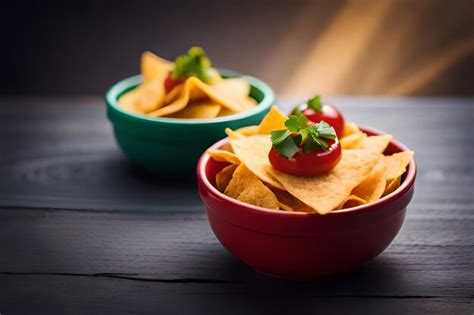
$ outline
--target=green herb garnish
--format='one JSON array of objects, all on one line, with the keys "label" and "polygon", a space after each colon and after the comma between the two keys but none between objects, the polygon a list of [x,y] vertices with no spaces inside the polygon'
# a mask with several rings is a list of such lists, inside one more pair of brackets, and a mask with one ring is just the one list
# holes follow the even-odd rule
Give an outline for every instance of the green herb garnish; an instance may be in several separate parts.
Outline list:
[{"label": "green herb garnish", "polygon": [[293,116],[292,114],[285,122],[286,129],[282,130],[276,130],[271,132],[271,140],[276,151],[281,155],[287,158],[292,158],[300,149],[302,147],[304,153],[310,153],[321,149],[325,151],[329,151],[329,146],[325,139],[336,139],[336,134],[334,128],[322,120],[321,122],[308,126],[308,120],[298,109]]},{"label": "green herb garnish", "polygon": [[211,68],[211,63],[210,59],[206,56],[205,51],[200,47],[191,47],[186,55],[181,55],[176,58],[171,74],[173,79],[186,78],[191,76],[195,76],[202,81],[207,82],[211,81],[211,74],[208,72]]},{"label": "green herb garnish", "polygon": [[322,113],[322,106],[321,97],[318,95],[315,96],[307,101],[307,105],[309,109],[310,108],[319,113]]}]

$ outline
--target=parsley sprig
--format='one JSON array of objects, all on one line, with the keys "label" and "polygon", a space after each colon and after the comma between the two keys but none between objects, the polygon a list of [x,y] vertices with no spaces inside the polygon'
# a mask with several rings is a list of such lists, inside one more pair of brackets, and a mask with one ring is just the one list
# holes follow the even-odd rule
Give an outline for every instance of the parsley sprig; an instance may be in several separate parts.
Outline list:
[{"label": "parsley sprig", "polygon": [[307,101],[307,105],[309,109],[310,108],[319,113],[322,113],[322,106],[323,106],[320,95],[317,95]]},{"label": "parsley sprig", "polygon": [[298,110],[296,110],[294,115],[291,115],[285,122],[286,129],[271,131],[271,140],[276,151],[281,155],[287,158],[292,158],[302,147],[303,153],[310,153],[321,149],[325,151],[329,151],[329,146],[326,139],[336,139],[335,129],[325,122],[324,121],[308,126],[309,120]]},{"label": "parsley sprig", "polygon": [[178,56],[174,62],[174,66],[171,73],[173,79],[186,78],[191,76],[195,76],[202,81],[209,82],[211,79],[210,69],[212,64],[210,60],[205,53],[205,51],[200,47],[193,47],[189,49],[187,54]]}]

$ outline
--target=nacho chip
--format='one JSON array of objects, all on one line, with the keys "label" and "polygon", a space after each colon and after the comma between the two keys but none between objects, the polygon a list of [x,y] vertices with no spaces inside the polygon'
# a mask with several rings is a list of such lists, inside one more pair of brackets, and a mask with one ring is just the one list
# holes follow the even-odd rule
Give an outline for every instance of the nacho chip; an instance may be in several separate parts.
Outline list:
[{"label": "nacho chip", "polygon": [[367,137],[361,141],[361,142],[357,147],[357,149],[366,150],[375,152],[379,153],[383,153],[387,147],[390,142],[393,138],[391,135],[385,134],[387,135],[371,136]]},{"label": "nacho chip", "polygon": [[252,125],[252,126],[243,127],[236,130],[234,131],[237,133],[239,133],[245,136],[250,136],[258,134],[259,128],[260,127],[256,125]]},{"label": "nacho chip", "polygon": [[235,171],[224,193],[230,197],[234,198],[240,201],[248,203],[253,205],[270,209],[279,209],[279,203],[273,192],[261,182],[259,178],[252,173],[244,164],[240,164]]},{"label": "nacho chip", "polygon": [[238,158],[256,175],[264,182],[277,188],[284,189],[282,185],[269,174],[266,170],[266,166],[271,165],[267,157],[272,145],[269,136],[265,135],[256,135],[254,136],[246,137],[240,136],[243,138],[231,140],[231,145]]},{"label": "nacho chip", "polygon": [[351,193],[354,197],[357,197],[367,202],[372,202],[378,200],[383,194],[385,190],[386,183],[385,176],[385,165],[383,156],[379,154],[379,161],[373,169],[367,178],[363,181],[356,187],[355,187]]},{"label": "nacho chip", "polygon": [[225,128],[225,132],[227,135],[231,140],[235,140],[240,139],[246,137],[240,133],[236,132],[229,128]]},{"label": "nacho chip", "polygon": [[[213,89],[218,92],[225,97],[233,100],[238,103],[243,100],[247,100],[250,92],[250,85],[245,79],[241,78],[230,78],[218,81],[212,84]],[[241,104],[241,108],[243,105],[248,106],[248,104]]]},{"label": "nacho chip", "polygon": [[343,137],[344,137],[357,133],[361,132],[357,125],[354,123],[347,123],[347,121],[344,125],[343,133]]},{"label": "nacho chip", "polygon": [[290,207],[281,202],[279,202],[279,205],[280,209],[288,212],[293,212],[294,210]]},{"label": "nacho chip", "polygon": [[284,204],[288,209],[289,207],[292,211],[303,212],[314,212],[314,210],[308,206],[303,203],[295,197],[286,191],[280,189],[274,188],[272,189],[271,189],[277,198],[280,203],[280,204]]},{"label": "nacho chip", "polygon": [[125,110],[134,113],[143,113],[136,107],[139,95],[139,94],[136,89],[134,89],[121,96],[118,101],[119,105]]},{"label": "nacho chip", "polygon": [[340,140],[341,147],[344,149],[353,149],[357,148],[362,141],[367,137],[365,133],[361,132],[358,132],[342,138]]},{"label": "nacho chip", "polygon": [[148,51],[147,51],[142,54],[141,61],[141,74],[142,72],[144,82],[149,82],[157,80],[160,82],[164,81],[172,67],[172,62],[163,59]]},{"label": "nacho chip", "polygon": [[401,181],[401,177],[397,177],[397,178],[391,180],[387,182],[387,185],[385,190],[383,194],[383,196],[387,195],[396,190],[400,185]]},{"label": "nacho chip", "polygon": [[212,118],[217,117],[221,109],[221,105],[207,100],[202,101],[197,101],[192,103],[182,110],[169,116],[170,117],[178,118],[195,119],[201,119]]},{"label": "nacho chip", "polygon": [[208,150],[207,153],[215,160],[219,162],[227,162],[233,164],[240,164],[241,162],[239,158],[233,153],[225,150]]},{"label": "nacho chip", "polygon": [[219,191],[224,192],[232,178],[233,174],[236,169],[238,165],[234,164],[232,164],[223,168],[216,176],[216,186]]},{"label": "nacho chip", "polygon": [[261,134],[269,134],[274,130],[278,130],[285,129],[285,122],[288,118],[285,114],[280,111],[277,106],[272,106],[272,107],[268,113],[263,119],[260,124],[258,133]]},{"label": "nacho chip", "polygon": [[[316,211],[321,214],[326,214],[335,209],[350,195],[351,191],[365,179],[376,165],[380,159],[379,154],[363,150],[344,150],[339,164],[329,173],[321,176],[311,177],[302,177],[294,176],[279,172],[275,170],[268,164],[265,165],[265,170],[278,180],[288,192]],[[241,160],[245,163],[244,159],[241,156]]]},{"label": "nacho chip", "polygon": [[347,197],[340,209],[345,209],[355,207],[360,205],[367,204],[367,201],[362,198],[359,197],[354,195],[349,195],[351,196]]},{"label": "nacho chip", "polygon": [[211,86],[201,81],[195,77],[189,77],[185,82],[180,96],[175,100],[169,104],[155,111],[148,113],[149,116],[157,117],[166,116],[177,112],[185,108],[189,103],[191,99],[198,99],[199,93],[203,93],[214,102],[234,112],[239,112],[243,109],[235,101],[227,98],[220,91],[216,90]]},{"label": "nacho chip", "polygon": [[413,157],[414,153],[413,151],[403,151],[405,152],[396,153],[390,156],[384,156],[386,166],[386,170],[385,177],[387,181],[394,179],[401,176],[406,170],[406,168],[410,161]]},{"label": "nacho chip", "polygon": [[165,91],[164,86],[161,81],[155,80],[151,80],[153,81],[145,82],[139,86],[135,89],[138,94],[138,97],[136,107],[143,113],[147,113],[156,110],[164,105],[165,95]]}]

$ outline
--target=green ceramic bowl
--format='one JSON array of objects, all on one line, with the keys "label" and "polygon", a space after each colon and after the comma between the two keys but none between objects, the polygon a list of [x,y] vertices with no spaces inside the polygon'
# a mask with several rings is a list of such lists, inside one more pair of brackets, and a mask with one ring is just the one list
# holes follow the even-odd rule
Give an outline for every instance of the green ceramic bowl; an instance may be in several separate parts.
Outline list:
[{"label": "green ceramic bowl", "polygon": [[269,110],[275,99],[272,89],[265,83],[253,77],[241,75],[232,71],[220,70],[221,75],[225,77],[244,77],[251,85],[250,95],[259,103],[256,107],[244,112],[233,115],[209,119],[194,119],[156,118],[128,112],[122,109],[118,104],[118,100],[122,95],[138,86],[143,81],[140,75],[130,77],[119,82],[112,86],[106,94],[107,114],[112,124],[116,140],[123,152],[135,163],[154,173],[165,174],[184,174],[191,171],[193,175],[196,163],[201,154],[212,144],[225,136],[224,130],[227,126],[232,129],[237,129],[245,126],[258,124]]}]

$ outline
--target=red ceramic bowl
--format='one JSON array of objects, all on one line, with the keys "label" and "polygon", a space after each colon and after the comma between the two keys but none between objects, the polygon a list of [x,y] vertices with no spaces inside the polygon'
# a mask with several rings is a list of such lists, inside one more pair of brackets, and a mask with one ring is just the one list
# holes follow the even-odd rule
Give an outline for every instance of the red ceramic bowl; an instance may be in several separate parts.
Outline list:
[{"label": "red ceramic bowl", "polygon": [[[257,271],[275,277],[296,280],[309,280],[350,270],[376,257],[390,244],[397,234],[403,223],[407,206],[413,197],[416,172],[415,162],[411,160],[400,186],[397,190],[373,203],[352,208],[333,211],[326,215],[307,213],[288,212],[266,209],[235,200],[218,191],[215,187],[215,175],[226,165],[215,161],[207,154],[203,154],[197,165],[197,175],[200,196],[206,207],[209,223],[217,238],[228,251]],[[384,154],[389,154],[409,150],[404,145],[392,140]],[[227,137],[209,148],[218,149],[228,142]],[[383,133],[371,129],[360,128],[369,135],[378,135]]]}]

